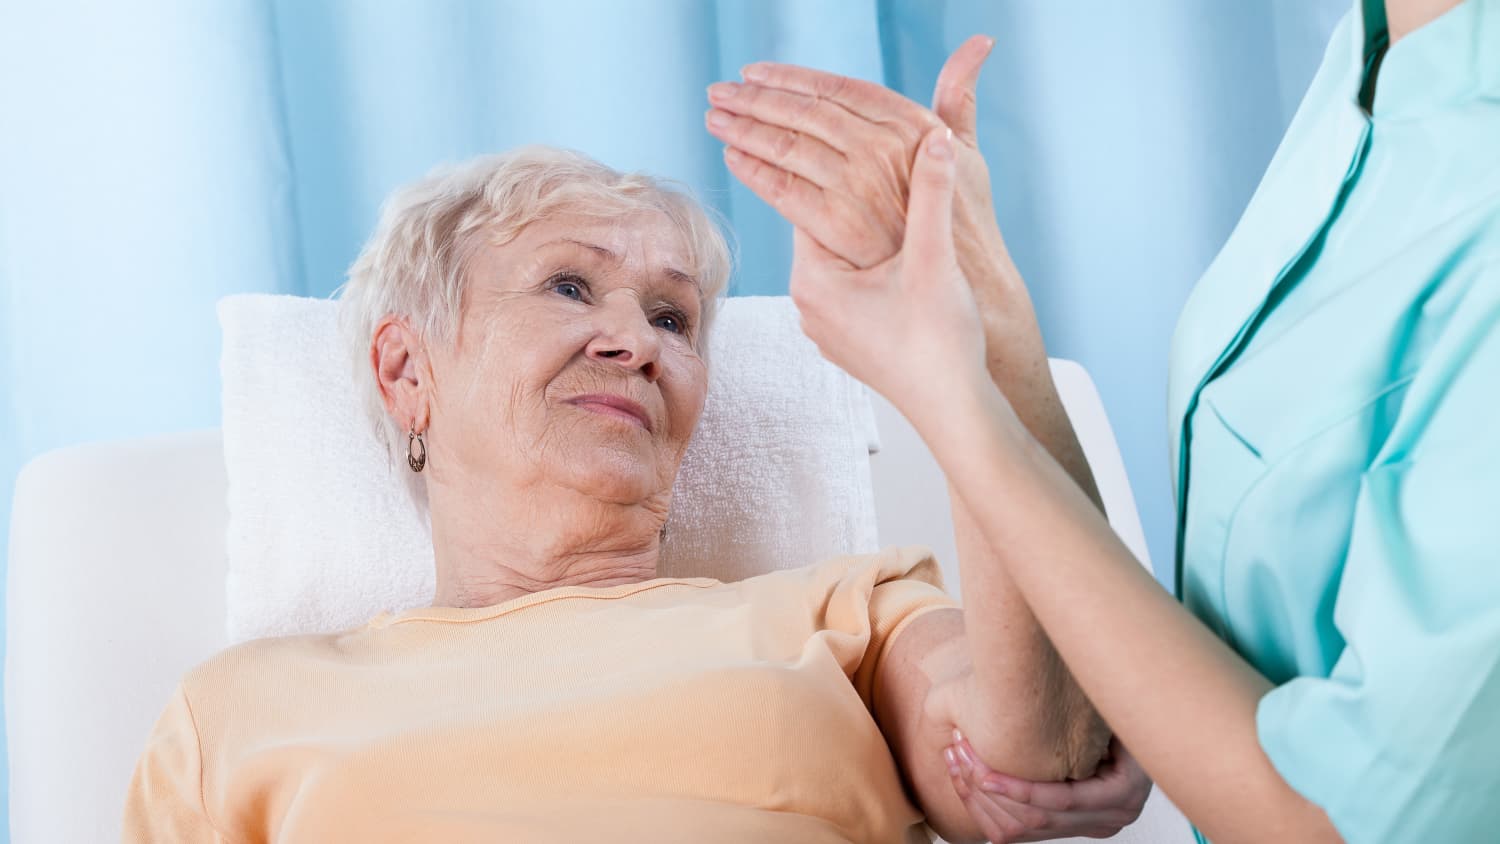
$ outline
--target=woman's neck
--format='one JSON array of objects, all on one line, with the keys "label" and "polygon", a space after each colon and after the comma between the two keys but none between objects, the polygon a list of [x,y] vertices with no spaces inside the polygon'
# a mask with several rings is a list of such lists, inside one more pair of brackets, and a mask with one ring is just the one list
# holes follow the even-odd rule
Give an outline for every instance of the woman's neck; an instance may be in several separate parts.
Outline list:
[{"label": "woman's neck", "polygon": [[1462,0],[1385,0],[1385,4],[1389,41],[1391,45],[1461,4]]},{"label": "woman's neck", "polygon": [[598,501],[567,488],[538,484],[519,494],[498,495],[490,488],[483,494],[458,494],[439,485],[429,486],[437,583],[432,606],[467,607],[490,606],[516,597],[565,586],[606,587],[655,579],[660,552],[660,524],[665,518],[665,500],[659,513],[649,504],[629,506]]}]

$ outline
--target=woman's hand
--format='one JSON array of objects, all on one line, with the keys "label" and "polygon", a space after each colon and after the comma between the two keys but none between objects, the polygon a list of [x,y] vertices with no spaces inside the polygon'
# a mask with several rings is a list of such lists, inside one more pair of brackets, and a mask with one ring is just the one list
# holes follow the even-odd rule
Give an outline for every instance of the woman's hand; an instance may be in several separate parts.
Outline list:
[{"label": "woman's hand", "polygon": [[954,133],[958,178],[953,227],[958,266],[971,285],[988,335],[991,363],[1045,365],[1045,354],[1028,294],[1009,255],[994,216],[989,173],[978,146],[975,85],[993,43],[991,39],[975,35],[956,50],[939,74],[931,111],[880,85],[790,65],[759,63],[745,68],[746,84],[723,83],[710,87],[709,131],[728,145],[725,156],[730,171],[826,250],[858,268],[869,268],[895,254],[902,242],[911,167],[919,140],[934,128],[948,126]]},{"label": "woman's hand", "polygon": [[950,769],[955,789],[991,844],[1040,841],[1069,837],[1108,838],[1138,818],[1150,794],[1152,783],[1136,761],[1116,739],[1111,745],[1110,756],[1098,769],[1093,777],[1075,782],[1032,782],[1001,774],[987,767],[964,739],[952,744]]},{"label": "woman's hand", "polygon": [[984,362],[985,338],[971,289],[959,269],[953,247],[952,226],[955,183],[954,146],[949,129],[933,129],[922,141],[912,166],[905,230],[900,250],[884,260],[863,268],[828,250],[802,228],[795,229],[790,294],[801,315],[803,329],[824,356],[885,396],[913,422],[925,411],[938,408],[952,389],[973,389],[979,378],[988,380]]},{"label": "woman's hand", "polygon": [[990,375],[1025,426],[1097,504],[1101,500],[1052,378],[1046,350],[1029,293],[1007,250],[995,218],[988,170],[978,146],[976,85],[981,68],[994,43],[989,37],[973,36],[952,54],[939,74],[931,111],[880,85],[790,65],[757,62],[744,68],[745,84],[719,83],[710,87],[709,131],[726,143],[725,158],[729,170],[803,233],[798,236],[857,269],[873,267],[898,252],[908,222],[906,198],[918,141],[934,128],[946,126],[954,132],[958,180],[952,225],[956,264],[971,288],[985,336],[985,362]]}]

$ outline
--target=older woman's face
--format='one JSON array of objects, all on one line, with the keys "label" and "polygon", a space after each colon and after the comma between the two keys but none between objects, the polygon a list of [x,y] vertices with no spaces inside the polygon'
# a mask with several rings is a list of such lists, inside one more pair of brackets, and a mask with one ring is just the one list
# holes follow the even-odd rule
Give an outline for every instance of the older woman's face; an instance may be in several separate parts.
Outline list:
[{"label": "older woman's face", "polygon": [[531,224],[505,246],[483,246],[470,262],[468,287],[455,344],[432,358],[434,392],[430,427],[435,466],[453,467],[481,483],[504,483],[507,492],[538,483],[562,484],[598,500],[666,509],[677,470],[704,403],[708,378],[698,347],[701,302],[682,235],[664,214],[644,212],[609,221],[562,214]]}]

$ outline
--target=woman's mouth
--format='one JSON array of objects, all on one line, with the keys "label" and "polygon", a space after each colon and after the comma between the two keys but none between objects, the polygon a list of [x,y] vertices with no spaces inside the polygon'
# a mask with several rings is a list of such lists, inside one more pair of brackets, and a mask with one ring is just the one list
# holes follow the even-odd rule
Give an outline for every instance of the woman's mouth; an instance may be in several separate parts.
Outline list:
[{"label": "woman's mouth", "polygon": [[589,394],[571,398],[566,402],[586,410],[632,423],[649,432],[651,428],[648,416],[641,405],[622,396],[610,394]]}]

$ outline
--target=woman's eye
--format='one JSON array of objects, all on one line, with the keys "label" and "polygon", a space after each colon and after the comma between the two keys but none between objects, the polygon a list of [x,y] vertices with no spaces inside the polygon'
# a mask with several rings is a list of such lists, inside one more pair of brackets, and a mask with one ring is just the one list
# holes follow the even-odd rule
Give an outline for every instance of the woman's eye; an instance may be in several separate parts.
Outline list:
[{"label": "woman's eye", "polygon": [[565,277],[552,282],[552,289],[565,297],[581,301],[583,300],[585,284],[574,277]]},{"label": "woman's eye", "polygon": [[653,321],[653,323],[671,332],[680,334],[685,332],[685,322],[680,316],[669,312],[658,315]]}]

